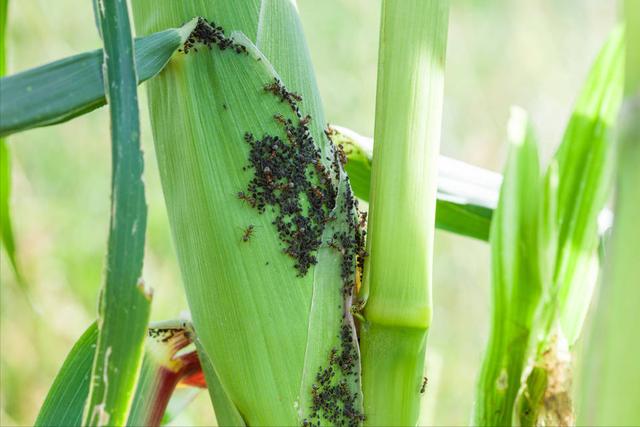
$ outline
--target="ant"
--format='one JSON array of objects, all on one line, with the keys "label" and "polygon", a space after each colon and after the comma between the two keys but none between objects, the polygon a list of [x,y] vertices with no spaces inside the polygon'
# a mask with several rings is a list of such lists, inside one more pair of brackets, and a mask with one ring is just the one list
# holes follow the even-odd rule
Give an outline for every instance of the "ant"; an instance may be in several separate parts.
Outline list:
[{"label": "ant", "polygon": [[424,392],[425,392],[428,380],[426,376],[422,378],[424,379],[423,380],[422,385],[420,390],[420,394],[424,394]]},{"label": "ant", "polygon": [[248,242],[251,238],[254,232],[254,226],[255,225],[251,224],[244,230],[244,233],[242,237],[242,241],[244,242]]},{"label": "ant", "polygon": [[252,207],[255,207],[255,199],[244,192],[242,191],[241,191],[237,193],[238,200],[239,199],[243,201],[244,201]]}]

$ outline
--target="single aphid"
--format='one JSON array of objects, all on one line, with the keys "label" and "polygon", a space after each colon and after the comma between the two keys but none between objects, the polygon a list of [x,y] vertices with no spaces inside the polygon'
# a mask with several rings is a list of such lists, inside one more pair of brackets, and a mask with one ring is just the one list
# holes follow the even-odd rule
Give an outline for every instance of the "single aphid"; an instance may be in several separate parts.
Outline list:
[{"label": "single aphid", "polygon": [[422,385],[420,390],[420,394],[424,394],[428,381],[428,380],[426,376],[422,378],[424,379],[423,380]]}]

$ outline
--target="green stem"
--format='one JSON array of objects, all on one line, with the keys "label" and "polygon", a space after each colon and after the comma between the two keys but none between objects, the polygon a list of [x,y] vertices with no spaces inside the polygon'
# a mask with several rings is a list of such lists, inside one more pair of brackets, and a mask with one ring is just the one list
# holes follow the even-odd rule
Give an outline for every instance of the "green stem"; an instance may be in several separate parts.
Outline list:
[{"label": "green stem", "polygon": [[431,320],[431,295],[432,251],[435,216],[437,163],[440,139],[448,16],[448,3],[442,1],[410,0],[384,0],[382,6],[382,17],[376,115],[374,158],[378,159],[373,163],[367,249],[370,255],[367,260],[361,299],[366,300],[364,315],[368,322],[361,330],[362,371],[366,421],[370,425],[409,425],[417,423],[420,407],[420,395],[428,330]]}]

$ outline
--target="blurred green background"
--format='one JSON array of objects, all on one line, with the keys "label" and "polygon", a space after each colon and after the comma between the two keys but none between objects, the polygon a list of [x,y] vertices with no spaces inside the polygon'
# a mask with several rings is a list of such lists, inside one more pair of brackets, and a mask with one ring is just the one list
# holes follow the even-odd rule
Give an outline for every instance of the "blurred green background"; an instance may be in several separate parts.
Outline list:
[{"label": "blurred green background", "polygon": [[[65,124],[26,132],[9,138],[13,156],[13,211],[20,258],[30,286],[26,294],[18,287],[5,256],[2,252],[0,283],[0,425],[30,425],[70,347],[95,317],[98,291],[101,285],[109,215],[110,155],[107,111],[103,109]],[[615,2],[592,0],[452,0],[448,46],[442,153],[499,172],[504,158],[505,126],[510,104],[518,104],[530,112],[546,160],[560,140],[570,109],[590,64],[616,20]],[[428,348],[428,375],[430,379],[425,398],[430,409],[426,420],[437,425],[467,425],[472,408],[474,387],[488,328],[489,294],[489,252],[487,244],[441,232],[436,235],[434,294],[435,313]],[[367,135],[373,135],[380,3],[373,0],[298,0],[328,120]],[[8,73],[12,73],[99,46],[90,0],[12,0],[9,7],[8,46]],[[146,101],[141,90],[143,143],[146,163],[145,177],[149,215],[144,273],[146,282],[155,289],[152,320],[176,317],[186,306],[168,227],[146,111]],[[201,393],[193,404],[173,424],[210,425],[212,412],[206,393]]]}]

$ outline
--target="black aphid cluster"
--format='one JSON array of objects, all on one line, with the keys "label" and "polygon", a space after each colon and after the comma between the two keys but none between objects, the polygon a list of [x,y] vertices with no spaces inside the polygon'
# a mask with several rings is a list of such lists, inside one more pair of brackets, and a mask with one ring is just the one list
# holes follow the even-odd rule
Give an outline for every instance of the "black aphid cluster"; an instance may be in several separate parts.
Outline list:
[{"label": "black aphid cluster", "polygon": [[212,21],[208,21],[203,18],[199,18],[196,26],[184,44],[182,51],[186,54],[191,50],[198,51],[196,45],[199,44],[206,46],[211,50],[214,44],[221,50],[231,49],[238,53],[243,53],[248,55],[248,51],[244,45],[236,43],[232,39],[225,36],[223,28],[217,25]]},{"label": "black aphid cluster", "polygon": [[336,197],[336,189],[328,172],[321,161],[321,152],[316,146],[308,127],[310,116],[302,117],[297,104],[301,99],[298,95],[287,91],[278,79],[264,86],[265,91],[273,94],[289,105],[295,114],[295,120],[277,114],[274,118],[282,127],[285,138],[268,134],[257,140],[250,132],[245,135],[245,140],[250,146],[249,163],[244,169],[253,169],[254,174],[245,191],[239,192],[237,196],[262,213],[269,208],[277,215],[273,223],[284,246],[283,252],[295,259],[295,267],[301,277],[317,262],[316,252],[322,242],[321,237],[326,223],[332,220],[330,213],[334,206]]},{"label": "black aphid cluster", "polygon": [[[300,96],[287,90],[278,79],[264,85],[264,90],[288,104],[295,115],[293,120],[280,115],[273,116],[283,129],[284,138],[268,134],[257,140],[250,132],[245,135],[245,141],[250,145],[249,162],[245,169],[252,169],[254,174],[245,191],[238,192],[238,197],[263,214],[268,207],[276,214],[274,224],[284,247],[283,251],[296,260],[295,265],[299,275],[303,275],[317,262],[316,253],[322,242],[322,235],[327,223],[336,219],[331,213],[335,207],[342,164],[347,160],[341,148],[332,147],[333,156],[326,159],[330,164],[329,169],[322,164],[321,152],[316,146],[308,127],[311,117],[301,115],[298,104],[301,100]],[[359,357],[349,311],[355,283],[356,263],[362,263],[365,256],[363,222],[359,220],[357,202],[347,184],[343,201],[338,209],[347,220],[346,231],[336,232],[327,244],[342,254],[341,275],[342,279],[343,315],[341,330],[339,331],[340,347],[332,349],[325,367],[320,367],[311,391],[312,397],[310,417],[304,420],[304,425],[320,425],[322,421],[328,421],[336,425],[357,426],[365,419],[358,407],[357,395],[349,384],[350,381],[359,381]],[[331,143],[331,132],[327,131],[326,135]]]},{"label": "black aphid cluster", "polygon": [[183,328],[148,328],[148,336],[153,339],[157,341],[165,344],[171,342],[173,346],[177,348],[182,347],[189,343],[191,339],[190,335],[187,329]]},{"label": "black aphid cluster", "polygon": [[[365,238],[365,216],[358,220],[358,208],[357,201],[353,196],[348,184],[345,190],[344,200],[339,209],[347,219],[347,230],[334,233],[328,245],[342,254],[341,272],[342,282],[343,312],[342,325],[338,337],[340,341],[340,349],[333,348],[329,355],[326,366],[318,369],[315,382],[312,386],[312,402],[310,419],[304,420],[304,425],[321,425],[321,420],[326,420],[338,425],[359,426],[366,416],[359,411],[355,395],[348,386],[348,378],[357,383],[359,379],[359,356],[348,309],[350,307],[355,283],[355,274],[360,274],[366,252],[364,248]],[[339,172],[340,164],[344,164],[340,148],[334,150],[334,159],[331,166]],[[330,139],[332,133],[326,132]]]},{"label": "black aphid cluster", "polygon": [[[354,343],[352,326],[344,319],[340,333],[340,351],[334,347],[330,353],[327,366],[319,369],[316,375],[316,380],[312,387],[312,401],[310,418],[303,421],[303,426],[320,426],[323,419],[336,425],[354,427],[359,426],[365,419],[365,415],[358,409],[357,395],[350,389],[348,377],[357,383],[359,379],[358,362],[358,353]],[[340,371],[341,377],[336,376]]]}]

